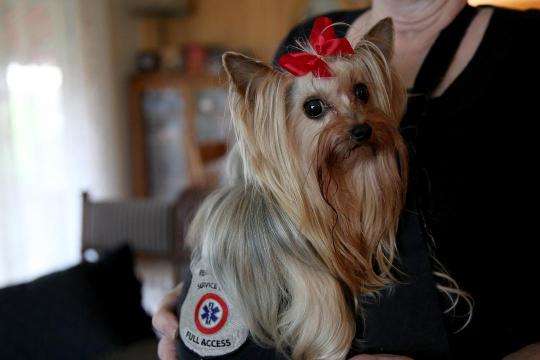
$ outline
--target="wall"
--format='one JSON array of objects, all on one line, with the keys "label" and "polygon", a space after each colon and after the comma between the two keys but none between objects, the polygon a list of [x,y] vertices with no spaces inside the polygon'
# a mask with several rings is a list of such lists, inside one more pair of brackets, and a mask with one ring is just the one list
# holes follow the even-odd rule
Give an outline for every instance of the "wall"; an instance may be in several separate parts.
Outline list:
[{"label": "wall", "polygon": [[208,44],[219,44],[228,49],[238,49],[249,48],[256,57],[266,61],[270,60],[281,39],[285,36],[292,26],[302,18],[306,10],[307,0],[267,0],[263,1],[243,0],[198,0],[193,2],[194,12],[192,16],[169,22],[169,38],[172,44],[182,44],[193,42]]},{"label": "wall", "polygon": [[114,12],[115,6],[120,1],[100,0],[87,1],[80,0],[81,51],[82,89],[84,97],[84,112],[82,116],[87,117],[89,131],[84,135],[91,139],[91,148],[86,156],[90,182],[87,190],[95,197],[115,198],[129,196],[131,191],[130,170],[130,153],[128,143],[129,130],[127,118],[126,83],[128,70],[126,70],[127,64],[121,63],[118,59],[118,47],[117,33],[120,26],[124,23],[124,19]]},{"label": "wall", "polygon": [[143,49],[156,49],[171,45],[183,45],[189,43],[198,43],[208,45],[220,45],[229,50],[238,50],[247,49],[255,56],[264,61],[270,60],[280,42],[292,27],[310,14],[318,14],[322,12],[339,9],[349,9],[369,6],[371,0],[225,0],[191,0],[191,13],[184,18],[171,20],[165,25],[158,20],[145,20],[139,22],[138,35],[138,48]]}]

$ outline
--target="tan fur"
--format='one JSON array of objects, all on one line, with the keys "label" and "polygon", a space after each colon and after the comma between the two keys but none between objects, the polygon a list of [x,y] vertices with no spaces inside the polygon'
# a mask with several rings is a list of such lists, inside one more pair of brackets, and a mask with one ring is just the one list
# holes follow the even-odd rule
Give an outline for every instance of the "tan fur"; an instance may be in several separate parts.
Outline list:
[{"label": "tan fur", "polygon": [[[338,59],[330,64],[336,76],[330,79],[314,79],[307,76],[296,80],[293,86],[293,99],[289,101],[289,117],[293,125],[291,142],[298,138],[295,153],[303,155],[304,173],[309,179],[305,183],[308,202],[297,200],[298,207],[293,212],[302,214],[301,223],[309,239],[320,239],[320,252],[330,255],[326,263],[355,294],[372,291],[388,283],[394,255],[395,234],[405,194],[407,161],[406,148],[399,134],[398,125],[404,109],[404,91],[380,52],[376,51],[371,43],[361,42],[356,50],[357,56],[350,59]],[[308,119],[301,114],[302,99],[317,93],[333,105],[332,114],[321,123]],[[369,145],[353,150],[348,130],[357,123],[368,123],[374,129]],[[364,106],[357,103],[351,90],[355,84],[362,82],[368,84],[372,99]]]},{"label": "tan fur", "polygon": [[[345,359],[354,336],[358,299],[391,283],[391,272],[395,255],[395,235],[405,195],[407,162],[406,148],[399,134],[399,123],[404,110],[405,92],[389,62],[393,34],[391,24],[385,19],[380,26],[357,45],[354,55],[325,58],[335,76],[331,78],[295,77],[278,72],[263,64],[239,54],[229,53],[224,56],[224,64],[231,81],[230,103],[238,143],[231,156],[233,175],[230,184],[217,192],[207,200],[197,215],[190,230],[189,238],[195,249],[195,260],[202,257],[207,260],[225,292],[240,309],[253,337],[261,344],[273,347],[292,359]],[[303,102],[312,97],[323,99],[331,109],[321,120],[309,119],[303,112]],[[351,140],[349,130],[359,123],[367,123],[374,129],[370,141],[360,145]],[[370,99],[365,105],[355,98],[353,88],[358,82],[368,85]]]}]

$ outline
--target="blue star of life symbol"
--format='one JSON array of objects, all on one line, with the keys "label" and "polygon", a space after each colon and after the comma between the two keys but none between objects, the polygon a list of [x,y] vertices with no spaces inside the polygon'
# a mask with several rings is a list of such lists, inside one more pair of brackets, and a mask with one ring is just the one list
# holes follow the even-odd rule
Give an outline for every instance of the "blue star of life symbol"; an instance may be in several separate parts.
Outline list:
[{"label": "blue star of life symbol", "polygon": [[220,319],[216,315],[220,313],[221,311],[220,307],[218,306],[213,302],[209,302],[209,303],[204,305],[203,308],[203,313],[201,314],[201,318],[205,320],[205,325],[209,326],[213,323],[217,322]]}]

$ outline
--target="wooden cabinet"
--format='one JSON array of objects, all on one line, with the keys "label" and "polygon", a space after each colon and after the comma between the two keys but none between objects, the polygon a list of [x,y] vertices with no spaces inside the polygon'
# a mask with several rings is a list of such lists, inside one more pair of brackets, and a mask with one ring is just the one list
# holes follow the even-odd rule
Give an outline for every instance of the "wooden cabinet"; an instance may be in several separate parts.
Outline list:
[{"label": "wooden cabinet", "polygon": [[130,81],[131,132],[133,191],[135,196],[170,198],[175,197],[181,189],[187,186],[207,186],[216,181],[205,170],[205,164],[223,156],[227,150],[228,124],[226,104],[226,89],[220,77],[203,75],[188,75],[172,72],[158,72],[135,75]]}]

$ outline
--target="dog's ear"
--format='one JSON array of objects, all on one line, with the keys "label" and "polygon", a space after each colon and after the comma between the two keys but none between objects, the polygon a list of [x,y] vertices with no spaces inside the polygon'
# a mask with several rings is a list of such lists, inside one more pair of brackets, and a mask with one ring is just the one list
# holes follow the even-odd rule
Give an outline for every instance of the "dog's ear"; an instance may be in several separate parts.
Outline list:
[{"label": "dog's ear", "polygon": [[381,20],[376,24],[368,31],[364,37],[364,39],[369,41],[376,45],[379,48],[388,61],[392,58],[394,50],[394,29],[393,22],[391,18],[388,17]]},{"label": "dog's ear", "polygon": [[230,80],[234,85],[240,95],[245,96],[248,90],[257,88],[259,82],[274,70],[262,62],[261,62],[241,54],[233,52],[225,52],[222,58],[222,62],[226,72]]}]

